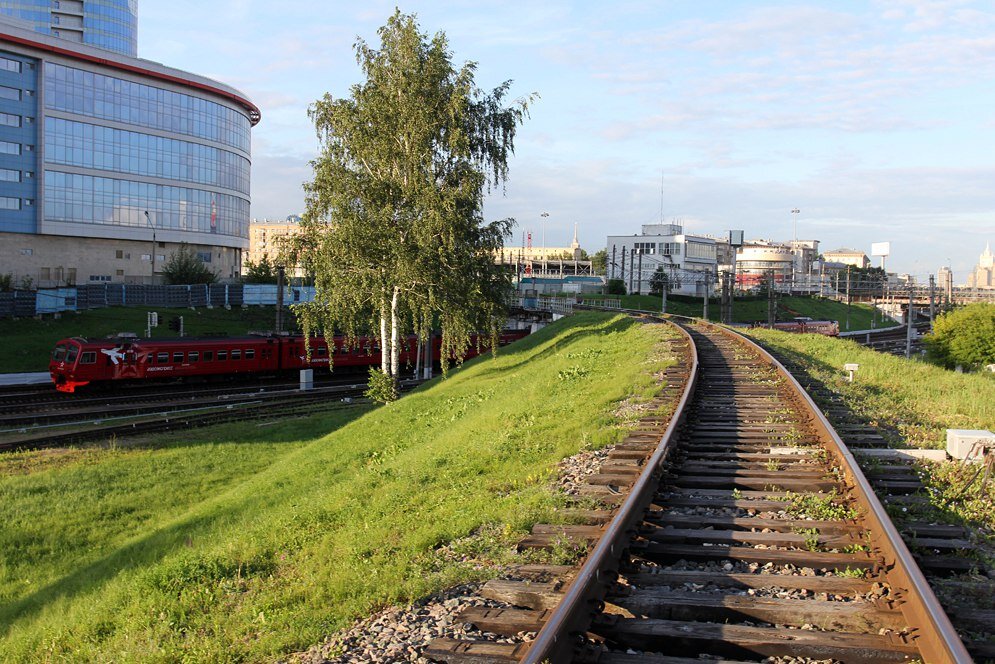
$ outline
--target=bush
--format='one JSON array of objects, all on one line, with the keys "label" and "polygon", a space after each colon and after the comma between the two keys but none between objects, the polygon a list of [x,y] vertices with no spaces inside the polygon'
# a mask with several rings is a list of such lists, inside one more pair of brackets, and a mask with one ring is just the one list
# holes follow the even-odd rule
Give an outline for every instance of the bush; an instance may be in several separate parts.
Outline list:
[{"label": "bush", "polygon": [[607,282],[607,295],[626,295],[626,288],[624,280],[620,279],[609,279]]},{"label": "bush", "polygon": [[925,342],[931,359],[949,368],[959,365],[976,369],[995,362],[995,304],[974,304],[940,315],[934,322],[933,333],[926,337]]},{"label": "bush", "polygon": [[206,266],[189,246],[185,243],[180,245],[179,250],[172,254],[162,270],[169,284],[209,284],[217,282],[217,275]]}]

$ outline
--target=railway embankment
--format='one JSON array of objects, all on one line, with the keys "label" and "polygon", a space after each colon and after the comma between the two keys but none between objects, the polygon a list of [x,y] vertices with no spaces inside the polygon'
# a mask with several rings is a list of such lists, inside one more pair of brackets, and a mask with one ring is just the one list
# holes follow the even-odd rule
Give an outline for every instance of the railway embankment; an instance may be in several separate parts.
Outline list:
[{"label": "railway embankment", "polygon": [[673,358],[663,351],[666,328],[602,314],[584,312],[504,349],[497,358],[482,358],[386,407],[339,410],[322,418],[248,422],[148,439],[145,444],[27,452],[0,458],[0,659],[97,661],[268,660],[305,649],[380,608],[406,604],[446,588],[495,576],[533,523],[555,521],[558,498],[551,486],[559,460],[618,440],[660,386],[658,377]]}]

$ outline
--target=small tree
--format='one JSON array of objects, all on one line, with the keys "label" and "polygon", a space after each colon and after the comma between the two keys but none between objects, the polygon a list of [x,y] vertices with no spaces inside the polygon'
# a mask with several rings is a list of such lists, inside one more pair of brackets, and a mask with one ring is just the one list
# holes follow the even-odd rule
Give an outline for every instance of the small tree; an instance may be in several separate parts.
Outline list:
[{"label": "small tree", "polygon": [[592,269],[595,274],[602,274],[606,272],[607,266],[607,249],[601,249],[594,254],[591,258],[592,264]]},{"label": "small tree", "polygon": [[171,254],[166,264],[162,270],[168,284],[209,284],[217,282],[217,274],[208,268],[188,244],[182,243],[177,251]]},{"label": "small tree", "polygon": [[259,261],[254,263],[250,260],[246,260],[245,267],[246,271],[242,278],[245,283],[256,284],[276,284],[278,280],[275,267],[265,254]]},{"label": "small tree", "polygon": [[650,295],[662,295],[663,288],[667,288],[669,294],[674,288],[679,288],[681,284],[679,278],[668,271],[662,266],[658,266],[651,278],[650,283]]},{"label": "small tree", "polygon": [[627,291],[624,280],[620,279],[609,279],[607,282],[607,294],[612,295],[625,295]]},{"label": "small tree", "polygon": [[924,338],[928,353],[933,360],[949,368],[959,365],[976,369],[995,362],[995,304],[974,304],[940,315],[934,322],[933,333]]}]

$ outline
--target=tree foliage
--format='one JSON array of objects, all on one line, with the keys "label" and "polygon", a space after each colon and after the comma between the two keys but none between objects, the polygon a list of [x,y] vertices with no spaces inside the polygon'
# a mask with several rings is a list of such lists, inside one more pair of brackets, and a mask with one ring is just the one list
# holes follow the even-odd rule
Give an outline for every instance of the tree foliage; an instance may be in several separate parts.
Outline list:
[{"label": "tree foliage", "polygon": [[926,337],[925,341],[930,357],[936,361],[950,368],[959,365],[970,368],[979,368],[985,365],[995,363],[995,304],[974,304],[939,315],[934,322],[933,332]]},{"label": "tree foliage", "polygon": [[601,249],[591,256],[592,266],[592,271],[596,274],[605,274],[607,267],[607,249]]},{"label": "tree foliage", "polygon": [[217,274],[211,270],[197,255],[189,245],[182,243],[177,251],[171,254],[162,270],[168,284],[210,284],[217,282]]},{"label": "tree foliage", "polygon": [[251,284],[276,284],[278,280],[276,268],[264,253],[262,258],[257,262],[246,260],[245,265],[245,272],[243,276],[243,282]]},{"label": "tree foliage", "polygon": [[489,330],[495,341],[510,291],[510,276],[492,258],[510,232],[513,219],[484,223],[482,212],[483,195],[506,180],[516,129],[526,116],[528,99],[505,107],[510,81],[485,94],[474,85],[475,62],[455,69],[444,33],[429,38],[420,32],[414,17],[397,11],[379,31],[379,51],[360,39],[354,49],[366,82],[352,86],[349,98],[336,99],[327,94],[308,109],[322,147],[313,165],[314,179],[305,185],[307,203],[301,231],[289,248],[289,255],[315,277],[316,301],[297,307],[306,330],[340,330],[351,344],[364,332],[379,337],[384,352],[380,371],[396,381],[402,333],[429,334],[434,320],[441,324],[443,369],[469,347],[474,330]]},{"label": "tree foliage", "polygon": [[607,294],[612,295],[625,295],[627,291],[624,279],[610,279],[607,281],[606,288]]}]

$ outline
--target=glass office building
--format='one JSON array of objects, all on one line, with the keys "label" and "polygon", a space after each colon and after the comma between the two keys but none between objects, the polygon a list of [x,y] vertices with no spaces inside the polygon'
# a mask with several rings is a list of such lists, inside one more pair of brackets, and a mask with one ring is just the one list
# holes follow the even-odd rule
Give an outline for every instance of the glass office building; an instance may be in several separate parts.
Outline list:
[{"label": "glass office building", "polygon": [[0,0],[0,18],[15,19],[36,32],[132,56],[137,56],[137,0]]},{"label": "glass office building", "polygon": [[72,281],[157,282],[156,275],[181,242],[192,246],[222,279],[238,276],[242,251],[247,249],[250,212],[250,130],[259,120],[259,110],[241,92],[212,80],[128,56],[116,55],[80,44],[73,45],[0,20],[0,274],[12,270],[30,276],[35,285],[58,285]]}]

